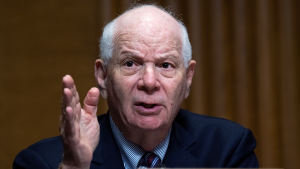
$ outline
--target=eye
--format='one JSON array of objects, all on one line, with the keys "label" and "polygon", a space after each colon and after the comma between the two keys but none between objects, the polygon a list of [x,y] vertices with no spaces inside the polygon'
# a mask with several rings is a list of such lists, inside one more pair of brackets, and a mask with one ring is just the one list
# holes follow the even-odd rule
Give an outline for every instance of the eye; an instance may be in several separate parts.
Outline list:
[{"label": "eye", "polygon": [[171,66],[170,63],[163,63],[162,66],[162,68],[166,69],[170,67]]},{"label": "eye", "polygon": [[126,64],[127,67],[132,67],[134,64],[134,62],[132,61],[127,61]]}]

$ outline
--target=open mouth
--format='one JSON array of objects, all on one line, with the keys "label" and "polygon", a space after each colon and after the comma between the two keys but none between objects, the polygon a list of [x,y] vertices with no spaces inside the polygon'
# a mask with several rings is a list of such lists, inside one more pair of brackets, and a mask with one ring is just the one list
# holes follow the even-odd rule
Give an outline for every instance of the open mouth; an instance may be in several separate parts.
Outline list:
[{"label": "open mouth", "polygon": [[149,104],[141,103],[137,105],[142,106],[145,108],[152,108],[156,106],[156,104]]},{"label": "open mouth", "polygon": [[146,102],[138,102],[134,104],[135,108],[135,109],[139,114],[147,116],[148,115],[156,115],[160,113],[163,107],[163,106],[158,103],[155,103],[151,104],[151,102],[145,103]]}]

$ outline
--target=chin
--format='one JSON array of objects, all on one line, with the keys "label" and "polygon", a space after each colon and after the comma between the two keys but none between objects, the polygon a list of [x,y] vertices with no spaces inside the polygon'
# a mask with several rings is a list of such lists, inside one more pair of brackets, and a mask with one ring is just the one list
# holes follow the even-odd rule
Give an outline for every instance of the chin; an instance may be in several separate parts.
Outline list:
[{"label": "chin", "polygon": [[151,130],[160,129],[163,125],[161,120],[157,118],[153,117],[144,117],[143,119],[139,120],[139,124],[138,122],[137,126],[142,129]]}]

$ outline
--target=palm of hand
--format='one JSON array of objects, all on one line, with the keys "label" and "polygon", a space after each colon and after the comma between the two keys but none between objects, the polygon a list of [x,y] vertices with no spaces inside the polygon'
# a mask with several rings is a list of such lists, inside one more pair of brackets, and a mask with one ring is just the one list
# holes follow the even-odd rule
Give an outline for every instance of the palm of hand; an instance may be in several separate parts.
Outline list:
[{"label": "palm of hand", "polygon": [[60,126],[61,134],[63,138],[64,154],[62,165],[65,168],[71,167],[80,168],[89,168],[89,166],[93,156],[93,153],[97,146],[99,141],[100,131],[100,127],[97,118],[97,107],[99,96],[99,90],[95,88],[90,89],[84,101],[84,105],[82,110],[79,100],[79,96],[74,83],[73,79],[68,75],[63,78],[63,98],[62,109],[63,109],[60,122]]},{"label": "palm of hand", "polygon": [[81,140],[83,145],[89,149],[89,154],[92,154],[96,148],[98,144],[100,136],[100,127],[96,116],[93,115],[95,114],[91,114],[82,109],[81,108],[81,112],[80,129],[80,134]]}]

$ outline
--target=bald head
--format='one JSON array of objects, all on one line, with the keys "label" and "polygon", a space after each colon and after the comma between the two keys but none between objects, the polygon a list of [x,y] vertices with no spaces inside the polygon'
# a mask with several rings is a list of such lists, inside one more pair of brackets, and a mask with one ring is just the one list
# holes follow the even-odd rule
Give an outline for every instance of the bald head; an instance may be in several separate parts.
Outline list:
[{"label": "bald head", "polygon": [[119,36],[118,35],[122,34],[126,31],[136,35],[152,37],[154,34],[156,38],[172,37],[174,38],[165,39],[166,41],[171,40],[177,39],[181,43],[182,49],[182,57],[186,68],[190,59],[191,61],[191,47],[186,29],[181,21],[177,20],[168,12],[162,8],[152,5],[140,5],[129,10],[125,12],[109,23],[105,26],[103,32],[100,43],[101,58],[106,65],[112,56],[115,42]]},{"label": "bald head", "polygon": [[116,23],[115,32],[121,31],[125,29],[135,30],[142,31],[140,30],[146,31],[143,33],[147,33],[149,31],[155,31],[158,33],[162,31],[162,30],[166,30],[181,35],[181,27],[179,23],[169,14],[164,11],[153,6],[147,5],[148,6],[144,6],[130,10],[121,15],[116,19]]}]

